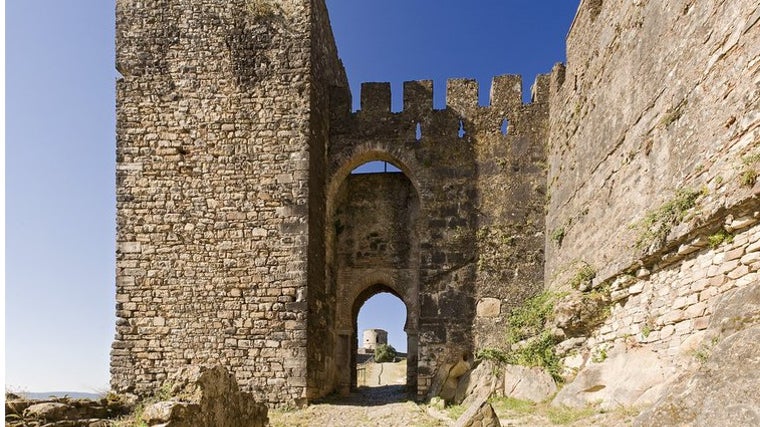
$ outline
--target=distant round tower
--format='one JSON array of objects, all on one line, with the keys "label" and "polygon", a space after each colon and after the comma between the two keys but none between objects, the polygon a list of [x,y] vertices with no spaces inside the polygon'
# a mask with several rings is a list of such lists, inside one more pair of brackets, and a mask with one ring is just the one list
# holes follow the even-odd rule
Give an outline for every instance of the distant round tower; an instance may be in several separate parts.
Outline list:
[{"label": "distant round tower", "polygon": [[388,344],[388,336],[387,331],[380,329],[368,329],[363,332],[363,349],[370,350],[374,351],[378,345],[384,344]]}]

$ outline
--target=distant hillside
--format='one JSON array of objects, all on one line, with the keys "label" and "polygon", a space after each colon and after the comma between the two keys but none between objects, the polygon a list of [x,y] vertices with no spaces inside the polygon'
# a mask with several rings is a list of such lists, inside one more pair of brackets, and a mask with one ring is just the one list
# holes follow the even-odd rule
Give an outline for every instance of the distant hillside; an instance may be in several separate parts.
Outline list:
[{"label": "distant hillside", "polygon": [[103,393],[89,393],[85,392],[63,391],[53,391],[49,392],[27,392],[15,393],[28,399],[41,400],[47,399],[51,397],[67,397],[79,399],[79,398],[96,400],[101,398],[103,395]]}]

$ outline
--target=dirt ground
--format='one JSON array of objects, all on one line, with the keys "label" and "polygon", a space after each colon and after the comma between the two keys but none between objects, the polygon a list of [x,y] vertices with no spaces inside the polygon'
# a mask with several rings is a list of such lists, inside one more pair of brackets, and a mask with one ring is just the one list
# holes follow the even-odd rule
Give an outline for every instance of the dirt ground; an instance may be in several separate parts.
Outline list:
[{"label": "dirt ground", "polygon": [[363,387],[346,398],[335,398],[294,411],[270,411],[270,425],[274,427],[304,427],[308,426],[331,427],[409,426],[432,427],[450,425],[426,413],[425,408],[408,399],[403,385],[394,385],[378,387]]},{"label": "dirt ground", "polygon": [[[425,427],[452,426],[459,415],[464,412],[464,408],[458,407],[439,409],[425,405],[419,405],[412,401],[406,393],[404,386],[393,385],[378,387],[362,387],[348,397],[342,398],[334,397],[299,410],[285,411],[269,411],[270,425],[274,427],[368,427],[372,426]],[[586,426],[629,426],[638,412],[631,410],[602,413],[592,408],[584,410],[571,410],[552,408],[545,404],[534,405],[523,402],[498,399],[492,404],[503,426],[520,426],[543,427],[562,425],[577,427]]]}]

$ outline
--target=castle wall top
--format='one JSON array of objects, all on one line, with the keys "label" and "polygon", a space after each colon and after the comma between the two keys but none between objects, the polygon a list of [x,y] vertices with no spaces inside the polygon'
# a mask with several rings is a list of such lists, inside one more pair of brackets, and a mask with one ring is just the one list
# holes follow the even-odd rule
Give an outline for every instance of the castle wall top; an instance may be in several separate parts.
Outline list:
[{"label": "castle wall top", "polygon": [[[490,108],[505,112],[510,112],[524,105],[522,98],[522,78],[518,75],[501,75],[493,78],[491,85],[489,97],[489,104],[486,108]],[[479,86],[477,81],[473,79],[458,79],[447,79],[446,90],[446,108],[454,110],[462,114],[473,112],[480,108],[479,101]],[[434,110],[433,101],[434,84],[432,80],[404,81],[403,88],[403,112],[419,115]],[[361,85],[361,111],[372,113],[391,113],[391,85],[387,82],[368,82]],[[545,76],[538,75],[532,89],[532,103],[541,102],[547,102],[549,90]]]}]

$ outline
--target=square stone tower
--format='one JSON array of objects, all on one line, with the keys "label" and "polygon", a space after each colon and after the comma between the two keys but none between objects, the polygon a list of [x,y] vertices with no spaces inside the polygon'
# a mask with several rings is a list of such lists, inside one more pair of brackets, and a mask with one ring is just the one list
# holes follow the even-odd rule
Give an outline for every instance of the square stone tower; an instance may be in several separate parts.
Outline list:
[{"label": "square stone tower", "polygon": [[221,363],[233,372],[242,387],[268,402],[296,402],[309,397],[317,379],[307,379],[308,363],[326,363],[326,350],[307,351],[307,330],[325,326],[307,323],[306,312],[320,314],[321,306],[308,307],[307,289],[317,297],[324,286],[324,175],[331,92],[348,96],[344,70],[338,59],[323,0],[117,0],[117,67],[122,77],[117,81],[117,332],[110,359],[113,389],[149,394],[160,386],[171,372],[186,364]]}]

